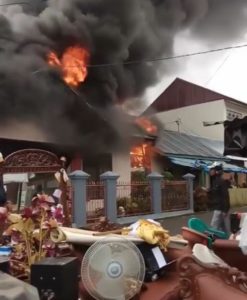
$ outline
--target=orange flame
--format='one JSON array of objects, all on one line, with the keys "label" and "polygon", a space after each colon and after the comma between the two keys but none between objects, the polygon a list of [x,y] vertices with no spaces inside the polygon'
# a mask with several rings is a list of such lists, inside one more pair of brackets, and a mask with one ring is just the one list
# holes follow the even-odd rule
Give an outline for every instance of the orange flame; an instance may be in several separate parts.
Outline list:
[{"label": "orange flame", "polygon": [[141,144],[143,145],[133,146],[131,149],[130,155],[131,161],[131,167],[135,169],[137,168],[141,168],[150,169],[151,162],[151,158],[150,154],[151,148],[149,144]]},{"label": "orange flame", "polygon": [[142,117],[140,117],[135,120],[135,121],[137,125],[138,125],[146,131],[147,133],[156,135],[157,134],[157,130],[158,130],[157,126],[151,122],[148,118]]},{"label": "orange flame", "polygon": [[89,60],[89,54],[87,50],[78,46],[76,46],[67,48],[60,58],[58,56],[55,52],[50,52],[48,55],[48,65],[61,68],[63,76],[63,80],[69,85],[73,87],[77,87],[80,83],[84,82],[88,74],[87,69],[87,64]]}]

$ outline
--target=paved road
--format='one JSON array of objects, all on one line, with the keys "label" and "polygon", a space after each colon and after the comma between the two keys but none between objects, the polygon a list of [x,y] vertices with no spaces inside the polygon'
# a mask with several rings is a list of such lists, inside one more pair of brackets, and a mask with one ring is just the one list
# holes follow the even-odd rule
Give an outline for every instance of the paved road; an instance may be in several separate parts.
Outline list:
[{"label": "paved road", "polygon": [[[186,226],[187,226],[187,223],[190,218],[195,216],[202,219],[206,224],[210,224],[211,219],[212,215],[212,212],[199,212],[201,213],[196,213],[192,215],[181,216],[164,219],[160,221],[164,228],[168,229],[172,235],[179,234],[181,233],[181,227]],[[247,212],[247,207],[243,207],[239,208],[235,208],[231,209],[231,212]]]}]

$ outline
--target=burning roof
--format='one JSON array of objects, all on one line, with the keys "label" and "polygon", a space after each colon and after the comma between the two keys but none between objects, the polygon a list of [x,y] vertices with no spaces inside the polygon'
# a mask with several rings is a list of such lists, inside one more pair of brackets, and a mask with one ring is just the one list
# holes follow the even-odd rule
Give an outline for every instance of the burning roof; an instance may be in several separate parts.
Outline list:
[{"label": "burning roof", "polygon": [[[133,98],[141,98],[147,87],[152,86],[160,77],[160,70],[165,71],[163,64],[151,61],[172,54],[174,39],[179,30],[189,29],[201,38],[206,34],[206,24],[219,28],[209,32],[217,32],[221,38],[227,32],[227,38],[238,38],[242,32],[243,23],[246,19],[244,13],[247,1],[239,0],[197,0],[186,1],[174,0],[59,0],[43,1],[39,13],[31,7],[41,0],[36,0],[27,5],[12,5],[0,8],[0,109],[0,119],[1,125],[14,118],[17,123],[26,122],[34,124],[57,139],[98,148],[102,146],[108,147],[124,139],[126,130],[130,129],[123,114],[115,107],[120,103]],[[227,24],[222,25],[219,16],[224,9],[224,18],[229,16]],[[230,16],[237,14],[237,20]]]},{"label": "burning roof", "polygon": [[48,64],[52,66],[57,67],[61,71],[64,82],[70,86],[75,87],[79,86],[80,84],[84,82],[86,78],[88,73],[87,69],[87,65],[89,61],[89,52],[85,49],[81,47],[77,46],[66,48],[59,59],[58,55],[52,51],[48,54]]}]

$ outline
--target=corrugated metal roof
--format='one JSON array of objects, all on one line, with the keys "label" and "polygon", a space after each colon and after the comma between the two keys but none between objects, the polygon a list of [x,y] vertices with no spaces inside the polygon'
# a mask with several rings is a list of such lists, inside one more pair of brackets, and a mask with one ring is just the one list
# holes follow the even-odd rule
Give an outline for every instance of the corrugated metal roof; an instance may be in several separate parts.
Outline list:
[{"label": "corrugated metal roof", "polygon": [[210,139],[201,137],[197,137],[200,142],[208,148],[212,149],[220,155],[223,156],[224,152],[224,143],[223,141],[215,140]]},{"label": "corrugated metal roof", "polygon": [[[223,155],[219,152],[215,150],[215,147],[209,147],[209,144],[214,145],[214,140],[204,139],[199,137],[177,132],[164,130],[160,133],[155,145],[158,151],[164,154],[169,155],[185,156],[192,157],[213,158],[211,159],[218,158],[223,158]],[[207,140],[207,145],[206,143]]]}]

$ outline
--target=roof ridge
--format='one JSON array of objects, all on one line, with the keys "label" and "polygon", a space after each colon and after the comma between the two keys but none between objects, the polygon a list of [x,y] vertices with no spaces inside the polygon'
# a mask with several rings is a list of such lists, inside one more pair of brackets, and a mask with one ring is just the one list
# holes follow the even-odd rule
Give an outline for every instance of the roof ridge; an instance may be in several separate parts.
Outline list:
[{"label": "roof ridge", "polygon": [[190,84],[202,89],[212,92],[220,96],[223,96],[225,100],[225,98],[226,98],[230,100],[237,101],[244,104],[246,103],[238,99],[236,99],[231,97],[216,91],[213,89],[206,87],[203,86],[197,83],[190,81],[184,79],[179,77],[176,77],[174,81],[173,80],[172,84],[176,82],[177,81],[181,81],[187,83],[185,84]]},{"label": "roof ridge", "polygon": [[184,79],[177,76],[159,95],[143,112],[141,115],[145,115],[150,114],[157,112],[162,112],[193,105],[207,103],[223,99],[227,101],[231,101],[243,105],[247,105],[245,102],[238,100],[226,95],[209,88],[190,81]]}]

